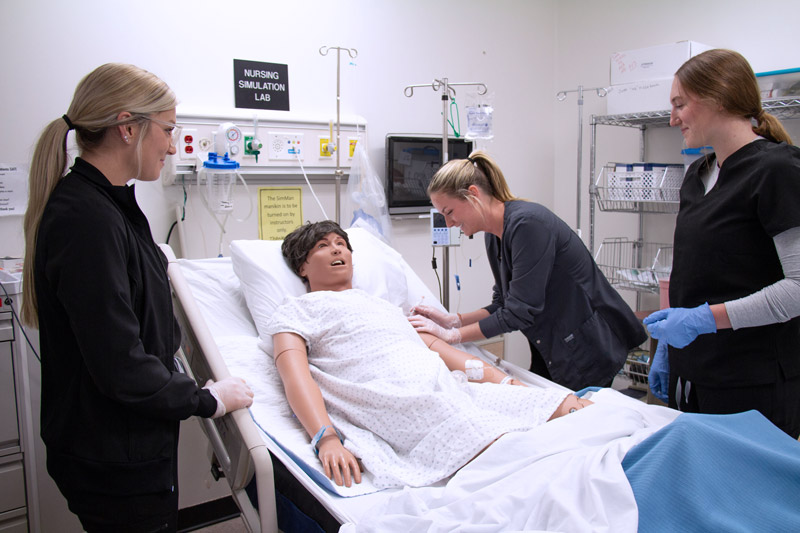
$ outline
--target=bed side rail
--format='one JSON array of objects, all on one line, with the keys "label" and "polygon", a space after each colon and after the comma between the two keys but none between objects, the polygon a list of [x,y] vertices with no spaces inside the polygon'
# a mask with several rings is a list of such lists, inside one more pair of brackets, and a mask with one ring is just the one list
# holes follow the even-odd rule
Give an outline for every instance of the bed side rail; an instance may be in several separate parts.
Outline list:
[{"label": "bed side rail", "polygon": [[[245,522],[250,532],[278,532],[272,461],[267,448],[248,410],[242,409],[213,420],[201,418],[201,426],[209,441]],[[180,355],[185,367],[185,371],[201,384],[210,379],[218,380],[231,375],[225,363],[198,307],[171,248],[162,244],[161,248],[169,260],[168,274],[173,293],[174,311],[182,332]],[[244,489],[254,474],[258,489],[259,512],[254,509]]]}]

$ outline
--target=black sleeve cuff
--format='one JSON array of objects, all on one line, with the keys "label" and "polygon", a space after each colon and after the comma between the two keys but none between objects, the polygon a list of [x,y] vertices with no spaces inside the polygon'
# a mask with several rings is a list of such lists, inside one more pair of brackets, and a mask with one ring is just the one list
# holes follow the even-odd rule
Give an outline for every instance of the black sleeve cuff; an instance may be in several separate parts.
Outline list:
[{"label": "black sleeve cuff", "polygon": [[198,392],[198,398],[199,400],[197,409],[193,415],[205,418],[210,418],[216,413],[217,405],[217,401],[207,389],[200,388]]}]

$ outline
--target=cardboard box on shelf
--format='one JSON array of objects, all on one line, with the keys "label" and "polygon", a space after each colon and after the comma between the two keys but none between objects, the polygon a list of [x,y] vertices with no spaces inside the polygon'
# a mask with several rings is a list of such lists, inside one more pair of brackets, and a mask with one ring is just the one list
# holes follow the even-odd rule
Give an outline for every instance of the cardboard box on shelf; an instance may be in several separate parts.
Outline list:
[{"label": "cardboard box on shelf", "polygon": [[714,47],[692,41],[679,41],[679,42],[613,53],[610,62],[610,84],[614,85],[658,79],[672,78],[679,67],[688,59],[704,51],[714,48]]},{"label": "cardboard box on shelf", "polygon": [[671,106],[669,97],[673,80],[671,77],[662,79],[642,81],[610,86],[606,99],[607,103],[607,114],[612,115],[632,113],[669,110]]}]

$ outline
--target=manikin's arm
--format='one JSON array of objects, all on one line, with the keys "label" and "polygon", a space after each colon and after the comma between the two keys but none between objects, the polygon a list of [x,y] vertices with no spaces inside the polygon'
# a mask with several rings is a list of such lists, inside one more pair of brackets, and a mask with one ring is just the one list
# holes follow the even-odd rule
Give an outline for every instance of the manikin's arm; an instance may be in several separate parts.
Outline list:
[{"label": "manikin's arm", "polygon": [[469,342],[484,339],[486,338],[482,332],[478,323],[482,319],[490,315],[486,309],[481,308],[471,312],[460,314],[462,325],[459,329],[461,336],[461,342]]},{"label": "manikin's arm", "polygon": [[327,476],[339,485],[351,486],[351,475],[357,484],[361,482],[360,468],[356,459],[341,443],[326,410],[323,397],[318,386],[314,381],[310,373],[305,342],[303,338],[293,333],[285,332],[273,335],[275,362],[283,383],[286,395],[292,410],[311,438],[324,426],[328,426],[318,443],[319,457]]},{"label": "manikin's arm", "polygon": [[[497,368],[484,363],[479,359],[446,343],[437,337],[426,333],[418,333],[430,350],[437,352],[450,370],[458,370],[465,371],[466,362],[472,360],[481,362],[483,366],[483,377],[479,379],[470,379],[471,382],[484,382],[500,383],[508,376]],[[552,420],[583,408],[594,403],[569,393],[548,420]],[[505,381],[510,384],[524,386],[524,384],[515,379]]]},{"label": "manikin's arm", "polygon": [[419,332],[420,337],[429,349],[438,353],[449,370],[453,371],[457,370],[466,373],[469,381],[483,383],[499,383],[503,382],[511,384],[525,386],[520,381],[511,378],[499,369],[486,363],[474,356],[452,346],[435,336],[428,333]]},{"label": "manikin's arm", "polygon": [[482,319],[490,315],[486,309],[481,309],[463,314],[459,313],[449,314],[431,306],[419,305],[412,308],[409,321],[420,334],[428,333],[440,338],[450,344],[457,344],[463,342],[468,342],[486,338],[483,334],[478,323]]}]

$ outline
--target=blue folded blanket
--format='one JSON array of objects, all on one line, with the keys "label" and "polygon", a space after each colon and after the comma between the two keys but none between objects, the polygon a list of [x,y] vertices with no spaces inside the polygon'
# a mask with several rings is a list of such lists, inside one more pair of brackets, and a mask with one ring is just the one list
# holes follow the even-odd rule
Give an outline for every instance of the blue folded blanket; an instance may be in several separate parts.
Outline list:
[{"label": "blue folded blanket", "polygon": [[626,455],[622,464],[633,490],[639,510],[639,532],[659,531],[706,532],[710,531],[741,532],[800,530],[800,443],[781,431],[756,410],[743,413],[728,415],[683,414],[673,422],[630,450]]}]

